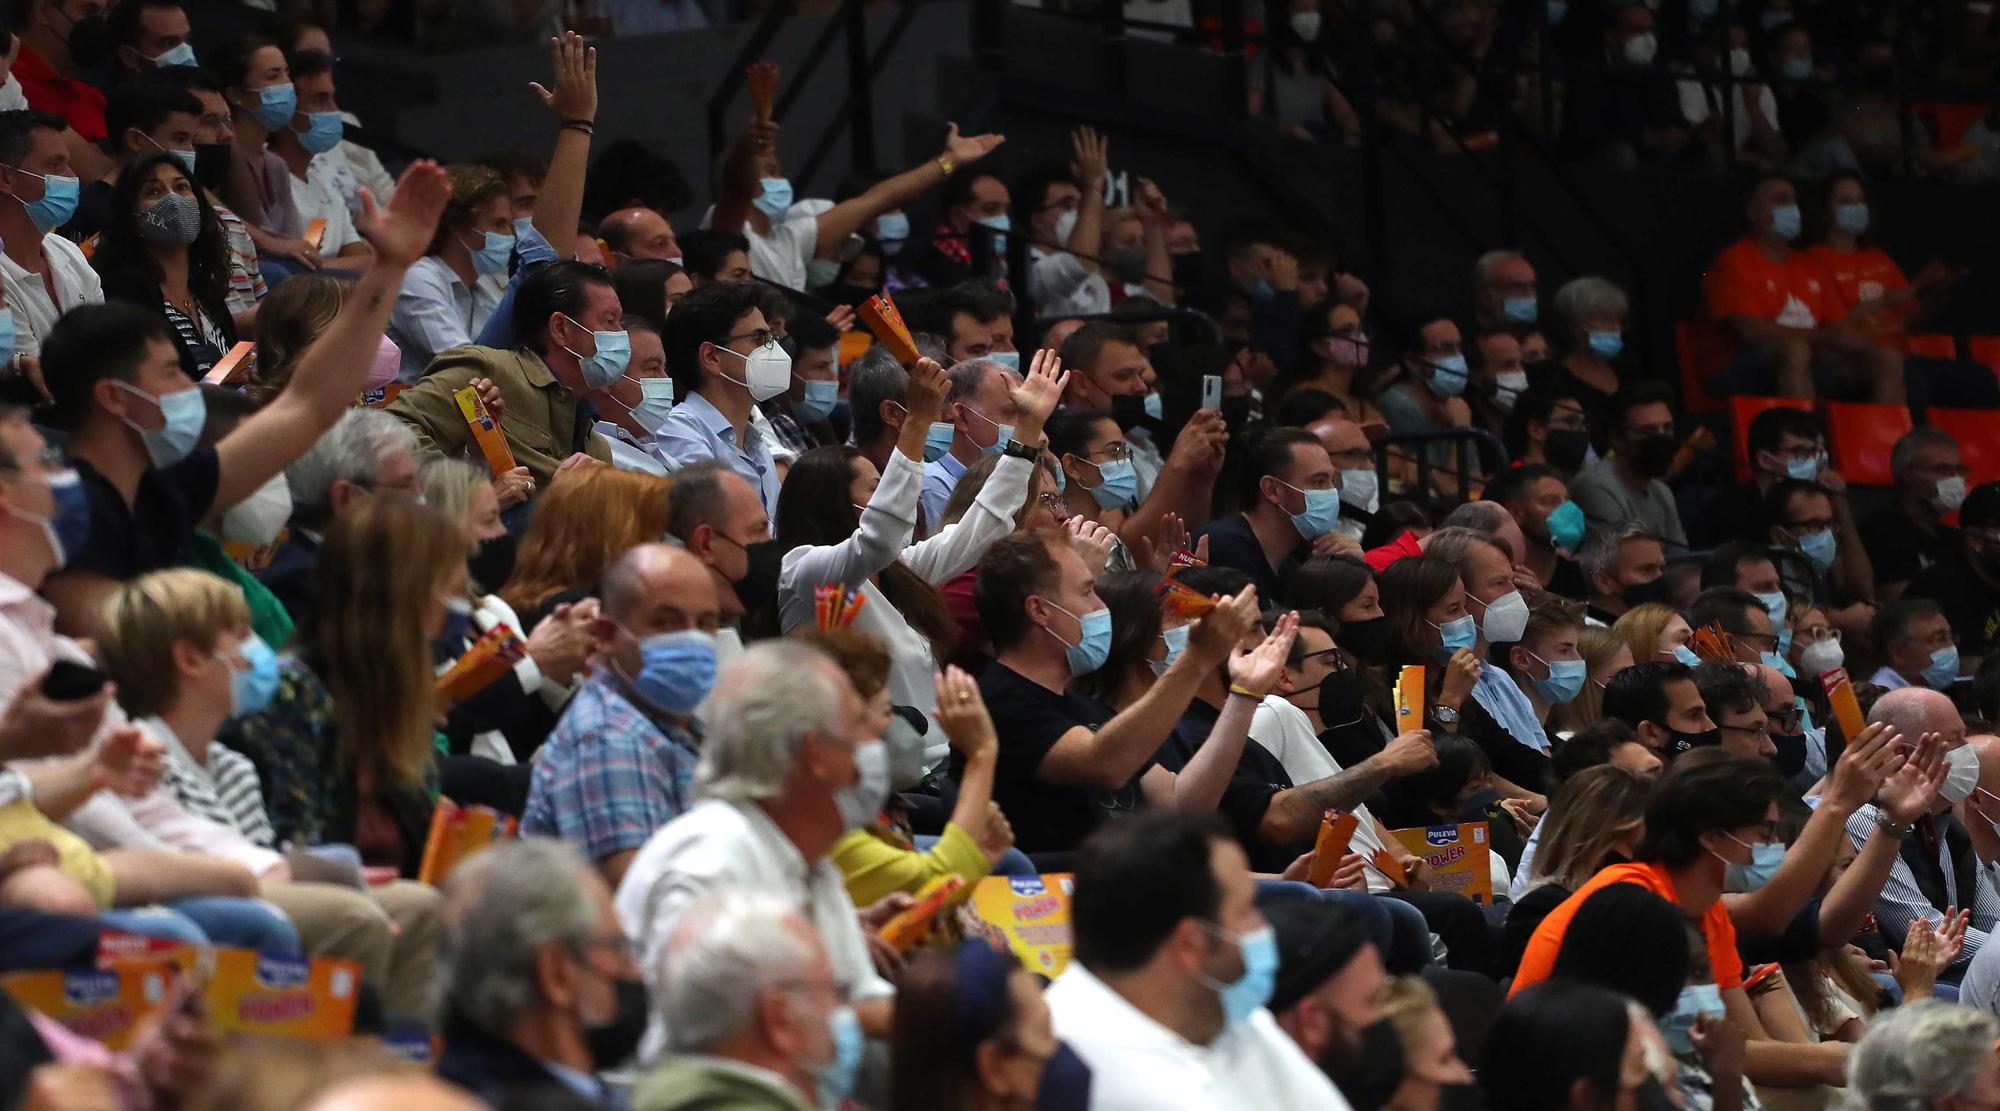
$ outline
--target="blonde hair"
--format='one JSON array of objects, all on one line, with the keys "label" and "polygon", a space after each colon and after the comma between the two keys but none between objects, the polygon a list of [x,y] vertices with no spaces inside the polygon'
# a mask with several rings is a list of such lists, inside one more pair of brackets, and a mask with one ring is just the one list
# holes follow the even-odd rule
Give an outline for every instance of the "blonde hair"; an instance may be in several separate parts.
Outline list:
[{"label": "blonde hair", "polygon": [[1386,985],[1383,1001],[1385,1015],[1397,1033],[1406,1064],[1416,1062],[1425,1043],[1427,1019],[1434,1014],[1441,1014],[1438,999],[1432,988],[1417,975],[1392,976]]},{"label": "blonde hair", "polygon": [[1552,882],[1574,891],[1599,870],[1604,857],[1616,841],[1642,829],[1650,784],[1645,777],[1615,765],[1606,764],[1584,769],[1564,783],[1551,802],[1540,844],[1533,860],[1529,888]]},{"label": "blonde hair", "polygon": [[[1593,678],[1587,678],[1579,694],[1569,702],[1553,707],[1550,721],[1559,730],[1575,731],[1587,728],[1601,720],[1603,691]],[[1579,636],[1578,649],[1586,664],[1586,674],[1591,677],[1620,650],[1627,648],[1625,641],[1611,630],[1596,626],[1586,625]]]},{"label": "blonde hair", "polygon": [[1666,625],[1680,614],[1669,606],[1658,603],[1647,603],[1631,608],[1612,625],[1612,631],[1618,635],[1632,651],[1635,662],[1655,661],[1660,637]]},{"label": "blonde hair", "polygon": [[282,392],[303,353],[329,328],[343,306],[351,284],[323,274],[302,274],[275,286],[259,306],[255,327],[255,374],[248,391],[261,406]]},{"label": "blonde hair", "polygon": [[96,642],[96,655],[118,686],[118,701],[131,717],[151,716],[171,707],[177,697],[179,678],[173,657],[174,644],[185,640],[204,652],[212,652],[221,633],[248,628],[252,617],[240,586],[194,567],[155,571],[120,585],[103,603]]},{"label": "blonde hair", "polygon": [[506,197],[508,190],[508,179],[493,168],[479,164],[457,164],[445,168],[451,195],[426,254],[439,254],[450,236],[462,235],[470,226],[474,211],[497,197]]},{"label": "blonde hair", "polygon": [[439,601],[450,573],[466,564],[465,530],[434,509],[404,498],[374,498],[337,518],[326,533],[322,553],[313,575],[314,605],[299,633],[300,654],[333,695],[344,741],[362,781],[375,789],[420,786],[433,766],[437,707],[430,637],[423,619]]},{"label": "blonde hair", "polygon": [[444,457],[434,457],[424,462],[419,472],[426,504],[436,509],[449,519],[463,523],[469,512],[472,500],[478,490],[491,485],[492,477],[487,469],[463,459]]},{"label": "blonde hair", "polygon": [[520,544],[512,576],[499,594],[517,612],[526,613],[556,594],[574,590],[594,590],[607,567],[623,553],[641,544],[660,541],[666,534],[670,511],[671,479],[607,466],[586,466],[572,470],[553,483],[541,497]]}]

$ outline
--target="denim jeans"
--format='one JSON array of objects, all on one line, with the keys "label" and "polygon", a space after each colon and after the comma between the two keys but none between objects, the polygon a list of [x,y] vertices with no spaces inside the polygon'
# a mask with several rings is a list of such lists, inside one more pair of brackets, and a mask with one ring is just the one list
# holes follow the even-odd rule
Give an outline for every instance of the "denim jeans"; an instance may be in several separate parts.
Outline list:
[{"label": "denim jeans", "polygon": [[304,953],[296,930],[289,919],[275,907],[259,899],[228,897],[192,897],[161,906],[107,910],[99,916],[107,928],[196,945],[208,944],[249,949],[272,956],[300,956]]},{"label": "denim jeans", "polygon": [[1284,901],[1304,901],[1336,906],[1360,918],[1374,941],[1387,969],[1395,974],[1414,974],[1431,962],[1430,930],[1420,910],[1406,903],[1356,890],[1318,888],[1304,882],[1277,880],[1259,880],[1256,884],[1256,901],[1261,907]]}]

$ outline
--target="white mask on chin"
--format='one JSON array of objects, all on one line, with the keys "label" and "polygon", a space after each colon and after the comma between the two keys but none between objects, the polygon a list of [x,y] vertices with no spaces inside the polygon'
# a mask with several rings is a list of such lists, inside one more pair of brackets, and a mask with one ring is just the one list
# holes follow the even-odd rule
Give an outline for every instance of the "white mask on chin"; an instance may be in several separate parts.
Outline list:
[{"label": "white mask on chin", "polygon": [[225,513],[220,530],[222,539],[262,547],[275,542],[287,523],[292,511],[292,500],[286,476],[281,470],[256,491]]}]

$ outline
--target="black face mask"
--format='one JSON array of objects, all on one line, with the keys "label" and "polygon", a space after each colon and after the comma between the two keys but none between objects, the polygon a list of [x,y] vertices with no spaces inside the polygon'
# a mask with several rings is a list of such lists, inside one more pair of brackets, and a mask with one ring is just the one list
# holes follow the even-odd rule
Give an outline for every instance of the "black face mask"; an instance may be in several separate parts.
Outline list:
[{"label": "black face mask", "polygon": [[1404,1078],[1405,1067],[1402,1047],[1393,1025],[1385,1018],[1358,1032],[1358,1040],[1352,1044],[1338,1038],[1322,1053],[1318,1064],[1355,1111],[1376,1111],[1387,1106]]},{"label": "black face mask", "polygon": [[1361,621],[1342,622],[1338,636],[1338,644],[1359,659],[1370,664],[1384,664],[1388,648],[1389,626],[1385,615]]},{"label": "black face mask", "polygon": [[99,15],[94,15],[73,21],[66,39],[73,64],[80,69],[94,69],[110,57],[112,47],[111,38],[106,17]]},{"label": "black face mask", "polygon": [[1721,742],[1721,732],[1719,728],[1712,728],[1706,731],[1691,733],[1670,729],[1665,752],[1668,757],[1677,756],[1697,748],[1719,746]]},{"label": "black face mask", "polygon": [[1187,289],[1195,288],[1201,285],[1205,276],[1204,259],[1201,251],[1170,256],[1171,276],[1175,285]]},{"label": "black face mask", "polygon": [[1574,473],[1582,468],[1591,445],[1587,431],[1582,429],[1549,429],[1544,444],[1544,453],[1552,467],[1567,473]]},{"label": "black face mask", "polygon": [[195,176],[200,185],[212,191],[221,191],[225,186],[232,160],[233,144],[227,143],[208,144],[196,143],[194,147],[196,157]]},{"label": "black face mask", "polygon": [[1636,472],[1647,478],[1656,479],[1663,477],[1669,469],[1678,446],[1673,436],[1655,434],[1638,438],[1631,443],[1631,464]]},{"label": "black face mask", "polygon": [[1065,1043],[1059,1043],[1056,1052],[1045,1062],[1035,1097],[1035,1111],[1085,1111],[1089,1107],[1092,1084],[1092,1069]]},{"label": "black face mask", "polygon": [[1624,585],[1621,595],[1629,606],[1635,606],[1651,603],[1667,604],[1671,596],[1671,588],[1664,575],[1645,583]]},{"label": "black face mask", "polygon": [[1803,733],[1795,734],[1784,734],[1772,732],[1770,737],[1777,750],[1774,762],[1783,775],[1788,779],[1799,775],[1805,768],[1807,753],[1806,737]]},{"label": "black face mask", "polygon": [[642,980],[613,979],[617,1003],[616,1015],[603,1025],[584,1028],[584,1040],[592,1059],[594,1071],[604,1071],[622,1064],[631,1058],[639,1046],[648,1024],[649,1014],[648,996]]},{"label": "black face mask", "polygon": [[1111,411],[1113,418],[1122,430],[1129,431],[1136,427],[1152,425],[1151,421],[1144,411],[1145,395],[1118,395],[1111,398]]},{"label": "black face mask", "polygon": [[518,542],[513,534],[507,533],[480,543],[478,552],[468,560],[468,571],[473,582],[488,593],[499,591],[511,576],[515,561]]},{"label": "black face mask", "polygon": [[1224,397],[1221,403],[1221,411],[1228,426],[1232,428],[1242,428],[1249,422],[1251,398],[1246,395],[1239,397]]},{"label": "black face mask", "polygon": [[1361,723],[1367,714],[1359,678],[1352,671],[1334,671],[1325,676],[1317,690],[1316,708],[1320,716],[1321,728],[1329,730],[1346,728]]}]

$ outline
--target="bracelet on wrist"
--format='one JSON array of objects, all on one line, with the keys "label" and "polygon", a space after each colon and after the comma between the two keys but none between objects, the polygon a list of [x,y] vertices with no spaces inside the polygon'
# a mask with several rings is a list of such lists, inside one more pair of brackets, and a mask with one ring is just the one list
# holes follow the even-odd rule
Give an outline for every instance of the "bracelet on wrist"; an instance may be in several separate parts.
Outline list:
[{"label": "bracelet on wrist", "polygon": [[1878,827],[1900,839],[1908,836],[1914,832],[1915,827],[1914,823],[1899,823],[1894,820],[1884,811],[1877,810],[1876,823]]},{"label": "bracelet on wrist", "polygon": [[588,136],[594,136],[594,125],[590,121],[578,120],[566,120],[560,125],[560,129],[577,131]]},{"label": "bracelet on wrist", "polygon": [[1231,684],[1229,688],[1229,694],[1244,696],[1259,702],[1263,701],[1265,695],[1254,691],[1237,684]]}]

